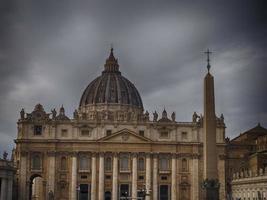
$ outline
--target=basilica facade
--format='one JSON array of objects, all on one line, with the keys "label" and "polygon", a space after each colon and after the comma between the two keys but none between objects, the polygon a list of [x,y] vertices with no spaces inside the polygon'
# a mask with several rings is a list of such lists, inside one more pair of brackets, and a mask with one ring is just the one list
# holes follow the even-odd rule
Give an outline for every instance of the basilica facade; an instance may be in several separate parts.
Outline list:
[{"label": "basilica facade", "polygon": [[175,112],[168,114],[166,110],[150,113],[144,110],[141,97],[134,84],[124,77],[120,71],[118,61],[113,54],[112,48],[110,54],[106,61],[102,74],[88,85],[81,97],[79,107],[73,113],[72,117],[66,116],[63,105],[58,111],[53,109],[47,113],[41,104],[37,104],[32,112],[27,113],[22,108],[18,122],[18,132],[14,157],[18,169],[17,174],[18,195],[20,200],[37,199],[44,200],[48,199],[71,200],[113,200],[124,199],[169,200],[201,200],[206,193],[203,186],[206,180],[217,180],[219,190],[219,199],[225,199],[225,127],[223,115],[218,118],[215,114],[214,87],[213,76],[208,72],[204,80],[204,107],[203,114],[193,113],[191,122],[180,122],[176,120]]}]

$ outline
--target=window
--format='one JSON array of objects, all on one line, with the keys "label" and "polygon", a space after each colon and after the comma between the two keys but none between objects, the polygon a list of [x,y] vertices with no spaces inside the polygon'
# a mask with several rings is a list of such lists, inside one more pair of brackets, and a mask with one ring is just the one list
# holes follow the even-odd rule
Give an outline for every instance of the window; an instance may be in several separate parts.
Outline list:
[{"label": "window", "polygon": [[130,196],[130,192],[129,194],[130,190],[130,186],[127,184],[121,184],[120,187],[120,198],[118,199],[121,199],[121,197],[126,197]]},{"label": "window", "polygon": [[140,171],[144,171],[145,169],[145,162],[144,158],[139,158],[138,161],[138,170]]},{"label": "window", "polygon": [[164,171],[165,170],[169,170],[169,160],[167,158],[163,157],[159,159],[159,169]]},{"label": "window", "polygon": [[168,138],[169,136],[169,135],[168,131],[163,131],[161,132],[160,133],[160,138]]},{"label": "window", "polygon": [[139,135],[143,137],[144,137],[144,130],[139,130]]},{"label": "window", "polygon": [[138,179],[140,180],[144,180],[144,176],[139,176]]},{"label": "window", "polygon": [[89,170],[89,161],[88,157],[84,156],[81,156],[79,159],[79,170]]},{"label": "window", "polygon": [[90,134],[89,130],[84,129],[86,130],[81,130],[81,136],[85,136],[86,137],[90,136]]},{"label": "window", "polygon": [[67,137],[68,135],[68,130],[66,129],[62,129],[61,132],[61,137]]},{"label": "window", "polygon": [[35,170],[41,170],[41,159],[39,155],[34,155],[32,158],[32,169]]},{"label": "window", "polygon": [[164,181],[168,180],[168,177],[167,176],[161,176],[161,180],[166,180]]},{"label": "window", "polygon": [[42,126],[40,125],[35,125],[34,128],[34,135],[42,135]]},{"label": "window", "polygon": [[123,171],[128,171],[129,169],[129,158],[126,156],[122,156],[120,159],[120,170]]},{"label": "window", "polygon": [[185,159],[182,159],[182,172],[186,172],[188,168],[187,164],[188,166],[187,159],[183,158]]},{"label": "window", "polygon": [[188,137],[186,136],[188,136],[187,133],[188,132],[182,132],[182,140],[187,140]]},{"label": "window", "polygon": [[111,157],[106,157],[105,162],[105,171],[107,171],[108,172],[112,170],[112,162]]},{"label": "window", "polygon": [[62,157],[61,160],[61,164],[60,167],[61,165],[61,170],[67,170],[67,161],[66,157]]},{"label": "window", "polygon": [[81,179],[87,179],[88,177],[89,176],[83,175],[81,175]]},{"label": "window", "polygon": [[110,136],[112,134],[112,130],[106,130],[106,136]]}]

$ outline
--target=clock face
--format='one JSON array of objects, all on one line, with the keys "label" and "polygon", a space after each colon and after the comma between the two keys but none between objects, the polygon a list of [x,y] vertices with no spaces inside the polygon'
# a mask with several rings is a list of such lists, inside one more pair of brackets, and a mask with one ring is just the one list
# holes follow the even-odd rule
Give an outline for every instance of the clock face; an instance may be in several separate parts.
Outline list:
[{"label": "clock face", "polygon": [[35,125],[34,128],[34,135],[42,135],[42,128],[44,128],[40,125]]},{"label": "clock face", "polygon": [[41,114],[40,113],[36,113],[36,117],[39,118],[41,118]]}]

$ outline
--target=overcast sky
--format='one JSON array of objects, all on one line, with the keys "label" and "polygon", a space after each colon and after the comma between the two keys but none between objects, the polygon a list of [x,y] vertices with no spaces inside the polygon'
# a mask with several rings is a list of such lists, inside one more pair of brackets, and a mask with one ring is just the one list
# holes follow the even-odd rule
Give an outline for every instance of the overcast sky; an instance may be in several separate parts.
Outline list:
[{"label": "overcast sky", "polygon": [[191,121],[193,112],[203,113],[203,78],[206,72],[206,58],[203,52],[209,47],[213,52],[211,59],[211,73],[215,76],[216,110],[217,115],[224,114],[227,128],[226,135],[232,137],[257,125],[258,121],[267,128],[267,81],[266,77],[267,71],[266,6],[263,1],[254,0],[248,1],[244,0],[178,1],[165,1],[111,0],[107,1],[71,0],[44,0],[21,1],[4,0],[0,2],[0,136],[0,154],[5,149],[10,151],[14,146],[14,140],[18,134],[16,124],[21,108],[25,108],[26,112],[31,112],[37,103],[42,103],[48,113],[54,107],[59,108],[62,103],[68,115],[72,117],[72,112],[77,108],[83,91],[89,83],[101,73],[105,60],[109,54],[110,44],[113,43],[115,56],[119,59],[120,70],[124,76],[134,83],[141,95],[145,109],[151,112],[155,110],[161,113],[165,105],[169,115],[174,110],[177,116],[177,121]]}]

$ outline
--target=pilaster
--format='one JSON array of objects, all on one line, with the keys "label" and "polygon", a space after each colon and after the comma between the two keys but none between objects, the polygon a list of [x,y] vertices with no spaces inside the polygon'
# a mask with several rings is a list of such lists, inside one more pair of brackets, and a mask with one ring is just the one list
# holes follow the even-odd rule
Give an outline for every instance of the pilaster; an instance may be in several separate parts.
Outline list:
[{"label": "pilaster", "polygon": [[99,180],[98,195],[98,200],[104,200],[104,153],[100,153],[99,156]]},{"label": "pilaster", "polygon": [[77,188],[77,154],[75,153],[74,152],[71,156],[71,164],[72,162],[71,171],[71,180],[70,199],[72,200],[76,200],[77,198],[77,190],[76,192]]},{"label": "pilaster", "polygon": [[132,198],[136,199],[137,197],[137,154],[135,153],[133,154],[132,163]]},{"label": "pilaster", "polygon": [[177,155],[173,154],[171,160],[171,167],[172,165],[171,172],[171,198],[172,200],[176,200],[177,199],[176,195],[177,197],[177,180],[176,175],[177,173],[176,164],[177,166],[176,161],[176,156]]},{"label": "pilaster", "polygon": [[158,154],[154,153],[156,154],[153,154],[153,198],[151,199],[158,199]]},{"label": "pilaster", "polygon": [[149,195],[146,196],[145,200],[150,200],[150,196],[151,184],[151,155],[152,154],[148,153],[146,155],[146,190]]},{"label": "pilaster", "polygon": [[47,168],[48,176],[47,181],[48,179],[48,189],[47,193],[49,193],[51,191],[55,196],[55,167],[56,169],[55,162],[55,152],[51,151],[53,152],[48,152],[47,155],[48,161],[47,166],[48,164]]},{"label": "pilaster", "polygon": [[91,200],[96,200],[96,180],[97,176],[96,171],[96,155],[97,157],[96,153],[93,153],[92,156],[92,172],[91,176],[92,180],[91,181]]},{"label": "pilaster", "polygon": [[118,198],[118,155],[119,154],[115,153],[113,155],[113,171],[112,186],[112,200],[117,200]]}]

